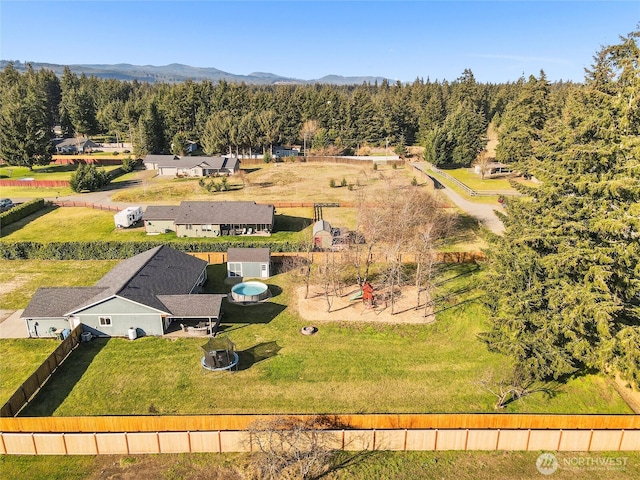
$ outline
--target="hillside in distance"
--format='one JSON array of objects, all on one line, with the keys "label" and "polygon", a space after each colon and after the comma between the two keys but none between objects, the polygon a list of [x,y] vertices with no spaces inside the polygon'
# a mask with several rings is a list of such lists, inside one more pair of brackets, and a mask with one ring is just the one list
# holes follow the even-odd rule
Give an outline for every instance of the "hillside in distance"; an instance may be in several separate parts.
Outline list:
[{"label": "hillside in distance", "polygon": [[[209,80],[215,83],[221,80],[229,82],[263,85],[292,84],[312,84],[317,83],[339,85],[352,85],[356,84],[382,82],[384,77],[363,76],[347,77],[336,75],[328,75],[319,79],[305,80],[280,76],[272,73],[256,72],[245,75],[241,75],[230,73],[211,67],[195,67],[176,63],[163,66],[120,64],[80,64],[68,65],[71,72],[78,75],[83,74],[105,79],[114,79],[128,81],[178,83],[188,80],[198,81]],[[15,68],[21,72],[25,72],[29,63],[35,70],[49,69],[59,76],[63,74],[65,65],[36,62],[24,62],[12,60],[0,60],[0,69],[4,69],[9,63],[13,63]]]}]

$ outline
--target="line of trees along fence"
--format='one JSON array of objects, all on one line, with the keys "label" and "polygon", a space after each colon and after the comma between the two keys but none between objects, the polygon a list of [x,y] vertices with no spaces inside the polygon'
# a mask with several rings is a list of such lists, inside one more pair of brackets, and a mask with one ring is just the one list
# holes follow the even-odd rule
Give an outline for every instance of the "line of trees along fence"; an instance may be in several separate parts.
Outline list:
[{"label": "line of trees along fence", "polygon": [[[72,331],[44,361],[14,393],[9,399],[0,409],[0,417],[11,417],[17,414],[65,360],[76,347],[80,341],[83,330],[81,324]],[[0,431],[5,429],[0,425]]]}]

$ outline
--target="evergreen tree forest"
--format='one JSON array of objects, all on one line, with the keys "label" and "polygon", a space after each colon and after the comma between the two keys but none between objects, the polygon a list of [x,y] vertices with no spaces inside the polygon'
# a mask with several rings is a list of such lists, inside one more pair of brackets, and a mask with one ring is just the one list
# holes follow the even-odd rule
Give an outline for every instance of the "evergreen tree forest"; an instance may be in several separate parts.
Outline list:
[{"label": "evergreen tree forest", "polygon": [[[507,107],[517,100],[526,85],[523,81],[501,84],[478,83],[469,69],[452,82],[416,79],[412,84],[389,83],[336,86],[318,84],[260,86],[222,82],[217,83],[189,81],[177,84],[131,82],[74,75],[67,68],[60,79],[47,69],[20,74],[10,63],[0,74],[0,118],[3,141],[0,147],[0,156],[9,163],[33,165],[50,160],[50,143],[53,125],[60,125],[65,136],[107,135],[118,141],[133,142],[135,154],[184,152],[187,141],[199,142],[206,154],[266,152],[274,145],[301,145],[305,142],[321,154],[340,154],[354,152],[358,147],[387,145],[392,148],[415,145],[426,146],[426,159],[439,166],[469,166],[484,147],[488,122],[499,120]],[[565,98],[562,92],[580,87],[576,84],[557,82],[548,86],[550,100]],[[310,133],[302,127],[313,122],[314,128]]]},{"label": "evergreen tree forest", "polygon": [[492,314],[490,330],[482,336],[491,348],[506,354],[533,379],[560,379],[594,370],[618,375],[637,388],[640,384],[640,53],[638,42],[640,31],[621,39],[620,44],[603,48],[595,57],[593,66],[587,71],[584,87],[571,90],[560,112],[548,99],[548,86],[544,76],[530,78],[519,91],[517,99],[506,108],[502,118],[503,152],[521,152],[518,163],[542,183],[535,187],[520,188],[525,196],[508,201],[504,236],[493,239],[490,251],[487,297]]}]

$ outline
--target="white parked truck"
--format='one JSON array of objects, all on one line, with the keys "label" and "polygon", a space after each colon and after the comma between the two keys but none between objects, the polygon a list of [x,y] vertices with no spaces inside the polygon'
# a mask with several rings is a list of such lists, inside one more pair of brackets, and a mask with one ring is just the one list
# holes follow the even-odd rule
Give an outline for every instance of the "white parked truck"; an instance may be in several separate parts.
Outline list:
[{"label": "white parked truck", "polygon": [[128,207],[121,211],[117,212],[114,216],[115,226],[118,228],[125,228],[130,227],[142,219],[143,213],[142,207],[138,206],[134,206],[132,207]]}]

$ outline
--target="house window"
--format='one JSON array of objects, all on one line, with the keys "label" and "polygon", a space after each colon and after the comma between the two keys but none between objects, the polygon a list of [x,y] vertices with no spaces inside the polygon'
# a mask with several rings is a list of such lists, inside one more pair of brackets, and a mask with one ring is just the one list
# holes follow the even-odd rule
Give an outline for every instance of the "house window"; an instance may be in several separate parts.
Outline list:
[{"label": "house window", "polygon": [[205,231],[212,231],[212,225],[210,224],[204,224],[206,225],[202,225],[202,230]]},{"label": "house window", "polygon": [[242,275],[242,264],[238,262],[231,262],[230,261],[228,271],[229,269],[229,276],[232,277],[241,277]]},{"label": "house window", "polygon": [[192,225],[190,224],[186,224],[185,227],[186,230],[192,230]]},{"label": "house window", "polygon": [[107,316],[100,316],[99,319],[99,325],[103,327],[112,326],[112,321],[111,317]]}]

